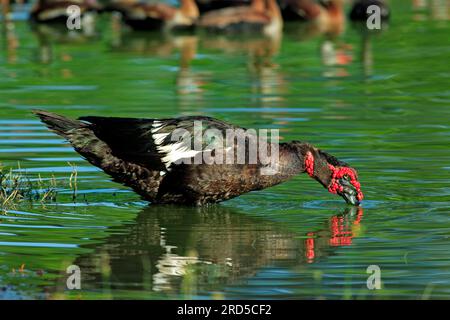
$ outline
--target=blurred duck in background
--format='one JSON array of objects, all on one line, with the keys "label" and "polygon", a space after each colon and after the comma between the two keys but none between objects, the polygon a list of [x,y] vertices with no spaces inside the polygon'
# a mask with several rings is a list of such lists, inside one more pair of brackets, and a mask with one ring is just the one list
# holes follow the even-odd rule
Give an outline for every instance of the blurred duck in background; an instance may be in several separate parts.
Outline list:
[{"label": "blurred duck in background", "polygon": [[236,32],[241,33],[260,33],[271,36],[274,35],[279,34],[282,29],[283,22],[279,8],[275,0],[252,0],[251,6],[240,6],[211,11],[201,16],[197,25],[197,26],[209,31],[218,32],[223,32],[232,33]]},{"label": "blurred duck in background", "polygon": [[199,10],[194,0],[180,0],[181,4],[179,8],[171,6],[165,3],[146,3],[133,0],[117,0],[109,4],[106,8],[107,11],[112,11],[121,12],[123,19],[123,21],[133,29],[138,30],[154,30],[161,29],[165,30],[176,29],[181,29],[192,28],[199,16]]},{"label": "blurred duck in background", "polygon": [[243,6],[250,4],[250,0],[196,0],[200,13],[204,13],[209,11],[216,10],[228,7]]},{"label": "blurred duck in background", "polygon": [[67,9],[71,6],[75,6],[79,7],[82,23],[88,19],[92,19],[93,15],[102,9],[102,6],[95,0],[37,0],[30,13],[30,17],[31,21],[39,23],[65,23],[76,13]]},{"label": "blurred duck in background", "polygon": [[386,2],[387,1],[381,0],[354,0],[349,16],[351,21],[366,21],[372,13],[368,12],[368,8],[371,6],[376,6],[380,8],[380,15],[381,21],[388,21],[390,16],[390,11],[389,7]]},{"label": "blurred duck in background", "polygon": [[280,0],[284,20],[314,21],[319,24],[327,25],[339,23],[344,20],[343,8],[344,0],[322,0],[318,2],[311,0]]},{"label": "blurred duck in background", "polygon": [[[30,20],[32,23],[32,29],[41,36],[52,38],[65,38],[69,32],[73,37],[74,31],[79,31],[83,36],[92,37],[96,34],[96,27],[97,13],[102,11],[102,5],[96,0],[37,0],[30,12]],[[78,14],[80,19],[77,23]],[[72,36],[70,39],[74,40]]]},{"label": "blurred duck in background", "polygon": [[[285,0],[284,5],[283,16],[287,20],[294,20],[306,22],[295,27],[291,26],[287,31],[296,35],[296,37],[300,37],[302,41],[321,35],[325,35],[333,37],[341,35],[345,28],[344,0],[333,0],[323,1],[319,3],[312,0]],[[291,6],[288,11],[286,5]]]}]

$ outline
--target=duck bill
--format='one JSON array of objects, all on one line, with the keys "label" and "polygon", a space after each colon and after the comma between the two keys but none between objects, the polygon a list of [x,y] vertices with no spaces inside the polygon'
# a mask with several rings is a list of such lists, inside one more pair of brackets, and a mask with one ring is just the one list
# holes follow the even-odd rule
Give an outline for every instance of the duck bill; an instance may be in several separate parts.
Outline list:
[{"label": "duck bill", "polygon": [[359,206],[360,205],[360,201],[357,199],[356,194],[352,193],[343,193],[341,195],[347,203],[348,204],[355,206]]}]

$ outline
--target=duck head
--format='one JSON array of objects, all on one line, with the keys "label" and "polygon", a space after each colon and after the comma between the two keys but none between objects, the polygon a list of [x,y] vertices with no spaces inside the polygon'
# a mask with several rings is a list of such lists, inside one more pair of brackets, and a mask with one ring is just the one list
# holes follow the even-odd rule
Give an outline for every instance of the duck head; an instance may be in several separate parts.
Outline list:
[{"label": "duck head", "polygon": [[303,157],[304,172],[324,186],[330,193],[340,195],[349,204],[358,206],[363,201],[364,196],[361,190],[361,185],[358,179],[357,171],[346,163],[337,159],[333,156],[314,147],[308,144],[302,144],[299,151]]},{"label": "duck head", "polygon": [[357,173],[355,169],[347,166],[336,167],[329,163],[329,168],[331,172],[331,181],[328,187],[328,191],[335,194],[338,194],[345,199],[346,202],[353,205],[359,205],[363,199],[363,194],[361,190],[361,186],[358,180]]}]

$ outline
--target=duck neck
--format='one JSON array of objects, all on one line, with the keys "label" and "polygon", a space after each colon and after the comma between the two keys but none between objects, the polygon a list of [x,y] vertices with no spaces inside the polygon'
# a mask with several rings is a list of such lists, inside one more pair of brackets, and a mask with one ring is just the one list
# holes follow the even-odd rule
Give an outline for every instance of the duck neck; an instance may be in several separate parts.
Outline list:
[{"label": "duck neck", "polygon": [[199,17],[199,10],[194,0],[181,0],[181,3],[180,10],[182,14],[190,18],[194,18],[195,19]]},{"label": "duck neck", "polygon": [[280,144],[279,171],[272,179],[276,184],[285,181],[298,174],[305,173],[325,187],[329,186],[331,182],[332,174],[327,158],[331,156],[320,150],[308,143],[299,141],[292,141],[292,142]]},{"label": "duck neck", "polygon": [[264,0],[252,0],[251,5],[252,10],[259,12],[264,12],[266,8],[265,9],[265,5]]},{"label": "duck neck", "polygon": [[270,15],[270,17],[274,18],[280,21],[282,21],[282,16],[278,5],[276,2],[276,0],[266,0],[266,2],[267,6],[266,6],[268,14]]}]

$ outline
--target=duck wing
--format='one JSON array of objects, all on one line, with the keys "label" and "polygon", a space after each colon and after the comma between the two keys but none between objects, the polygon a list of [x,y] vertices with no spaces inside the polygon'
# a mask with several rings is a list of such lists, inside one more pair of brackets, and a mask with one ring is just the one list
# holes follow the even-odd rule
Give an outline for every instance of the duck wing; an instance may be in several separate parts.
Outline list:
[{"label": "duck wing", "polygon": [[114,156],[128,162],[137,164],[153,171],[170,171],[171,167],[193,157],[211,148],[220,149],[223,145],[220,140],[216,140],[216,136],[225,136],[227,129],[235,129],[235,126],[219,120],[208,117],[186,117],[163,119],[118,118],[87,116],[78,119],[90,123],[90,128],[98,138],[108,145]]}]

